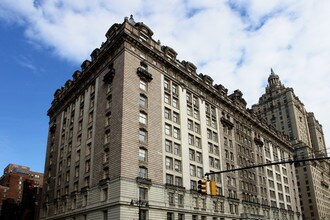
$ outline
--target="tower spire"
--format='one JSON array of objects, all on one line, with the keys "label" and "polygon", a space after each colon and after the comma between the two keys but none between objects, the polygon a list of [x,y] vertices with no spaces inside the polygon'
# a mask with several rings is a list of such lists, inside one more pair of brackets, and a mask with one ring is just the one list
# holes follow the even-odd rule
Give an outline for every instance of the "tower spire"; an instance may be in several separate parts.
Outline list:
[{"label": "tower spire", "polygon": [[275,74],[272,68],[271,69],[271,74]]}]

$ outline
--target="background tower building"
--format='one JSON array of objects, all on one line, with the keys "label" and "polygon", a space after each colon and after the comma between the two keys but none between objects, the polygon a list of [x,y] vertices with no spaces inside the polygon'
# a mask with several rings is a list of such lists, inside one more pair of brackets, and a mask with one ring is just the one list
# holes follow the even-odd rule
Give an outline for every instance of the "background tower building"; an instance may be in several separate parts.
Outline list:
[{"label": "background tower building", "polygon": [[[270,125],[274,127],[278,130],[290,136],[291,142],[295,150],[295,158],[298,159],[318,157],[327,157],[327,153],[322,126],[315,118],[313,113],[306,111],[304,105],[294,93],[293,89],[285,87],[280,81],[279,77],[271,70],[266,91],[259,99],[259,104],[252,106],[253,112],[265,120]],[[300,203],[302,207],[304,218],[313,220],[322,219],[330,219],[330,192],[329,188],[330,178],[330,165],[329,160],[322,160],[313,162],[305,162],[300,164],[296,164],[296,168],[300,198]]]},{"label": "background tower building", "polygon": [[216,182],[218,196],[212,196],[198,193],[198,181],[204,178],[205,173],[223,170],[292,157],[293,150],[287,137],[272,129],[247,110],[243,95],[238,89],[228,96],[226,88],[220,85],[213,84],[213,79],[207,75],[197,74],[195,65],[187,61],[178,61],[176,51],[152,39],[153,31],[141,22],[136,22],[132,18],[125,18],[123,24],[113,24],[106,34],[106,42],[92,52],[91,59],[83,62],[80,71],[74,72],[72,80],[68,80],[63,87],[55,92],[52,105],[48,112],[50,119],[45,168],[45,177],[41,219],[169,219],[217,220],[232,219],[285,219],[296,220],[301,219],[294,165],[286,164],[223,174],[210,174],[210,179]]}]

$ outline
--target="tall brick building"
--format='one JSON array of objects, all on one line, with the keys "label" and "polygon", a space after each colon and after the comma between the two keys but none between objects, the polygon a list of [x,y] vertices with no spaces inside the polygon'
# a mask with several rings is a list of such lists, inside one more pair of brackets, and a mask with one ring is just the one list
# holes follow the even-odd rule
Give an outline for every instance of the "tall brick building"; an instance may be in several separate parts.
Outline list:
[{"label": "tall brick building", "polygon": [[224,86],[215,83],[209,75],[197,74],[195,65],[187,61],[179,61],[175,50],[152,39],[153,31],[142,22],[136,22],[131,18],[125,18],[123,24],[113,24],[106,34],[106,41],[91,53],[91,59],[83,62],[80,69],[73,73],[73,79],[67,81],[64,86],[55,92],[53,101],[48,113],[50,118],[47,151],[45,166],[45,177],[41,219],[163,219],[210,220],[239,219],[283,219],[296,220],[301,219],[295,169],[292,164],[283,164],[244,171],[210,175],[210,179],[217,182],[218,196],[202,195],[197,192],[198,180],[202,179],[205,173],[231,169],[293,157],[293,150],[287,137],[260,120],[246,108],[246,103],[241,92],[237,90],[230,95]]},{"label": "tall brick building", "polygon": [[[282,84],[278,75],[272,71],[269,77],[265,93],[260,98],[258,104],[252,106],[254,112],[261,117],[278,130],[285,133],[290,136],[292,145],[294,146],[296,159],[313,158],[318,158],[327,157],[326,146],[322,126],[316,119],[312,112],[307,112],[303,104],[295,94],[293,89],[286,87]],[[330,219],[330,192],[329,188],[330,180],[330,164],[329,160],[316,161],[297,164],[296,169],[298,183],[298,188],[300,196],[300,202],[304,219],[316,220],[321,219]]]},{"label": "tall brick building", "polygon": [[[0,214],[3,218],[3,212],[9,210],[2,210],[3,203],[7,202],[11,204],[16,207],[17,207],[22,203],[23,197],[24,186],[24,182],[28,181],[36,188],[41,189],[43,183],[43,174],[35,171],[31,171],[29,167],[13,164],[9,164],[4,170],[4,172],[0,179]],[[41,193],[41,190],[37,191]],[[14,210],[17,211],[19,210]]]}]

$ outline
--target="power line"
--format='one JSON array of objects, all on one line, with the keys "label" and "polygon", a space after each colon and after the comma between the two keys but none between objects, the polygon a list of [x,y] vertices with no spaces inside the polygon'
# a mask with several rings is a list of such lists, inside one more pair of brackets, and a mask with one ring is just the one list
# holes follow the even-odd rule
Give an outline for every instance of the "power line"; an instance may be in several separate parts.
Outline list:
[{"label": "power line", "polygon": [[318,158],[309,158],[296,160],[288,159],[290,160],[285,160],[277,162],[272,162],[264,164],[261,164],[250,166],[238,168],[227,170],[218,171],[214,172],[205,173],[205,176],[209,177],[207,176],[214,174],[218,174],[243,170],[255,168],[267,166],[290,163],[290,164],[295,163],[303,162],[307,161],[324,160],[330,159],[330,157],[322,157]]}]

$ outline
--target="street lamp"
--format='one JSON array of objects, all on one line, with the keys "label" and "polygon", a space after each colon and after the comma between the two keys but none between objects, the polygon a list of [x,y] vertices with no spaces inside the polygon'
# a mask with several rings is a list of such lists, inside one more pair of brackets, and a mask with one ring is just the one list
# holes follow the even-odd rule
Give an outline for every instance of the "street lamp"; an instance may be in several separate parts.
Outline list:
[{"label": "street lamp", "polygon": [[132,199],[130,205],[135,206],[133,205],[137,205],[138,207],[138,214],[139,218],[137,219],[141,220],[145,220],[145,215],[142,219],[141,216],[141,207],[148,207],[149,205],[148,201],[142,200],[138,199],[140,200],[136,200]]}]

